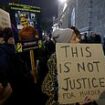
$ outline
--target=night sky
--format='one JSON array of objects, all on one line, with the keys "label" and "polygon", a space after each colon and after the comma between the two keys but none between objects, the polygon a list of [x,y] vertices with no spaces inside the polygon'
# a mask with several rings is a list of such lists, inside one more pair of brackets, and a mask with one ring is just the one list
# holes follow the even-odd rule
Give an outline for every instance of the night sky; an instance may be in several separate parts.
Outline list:
[{"label": "night sky", "polygon": [[39,3],[38,3],[41,8],[42,8],[42,12],[45,19],[52,19],[53,16],[57,16],[57,0],[38,0]]},{"label": "night sky", "polygon": [[15,3],[18,1],[18,4],[25,4],[29,5],[38,6],[41,8],[41,21],[42,25],[40,26],[44,27],[42,26],[46,27],[42,29],[46,30],[48,33],[52,30],[53,18],[54,16],[57,17],[57,13],[58,11],[57,6],[58,4],[58,0],[4,0],[0,0],[0,5],[4,4],[2,5],[8,5],[9,2],[11,2],[15,1]]},{"label": "night sky", "polygon": [[[57,0],[18,0],[19,2],[19,3],[31,5],[37,6],[41,7],[42,11],[42,19],[45,21],[52,21],[52,17],[55,16],[57,16]],[[18,1],[16,0],[0,0],[0,4],[5,4],[5,5],[10,2],[13,1]]]}]

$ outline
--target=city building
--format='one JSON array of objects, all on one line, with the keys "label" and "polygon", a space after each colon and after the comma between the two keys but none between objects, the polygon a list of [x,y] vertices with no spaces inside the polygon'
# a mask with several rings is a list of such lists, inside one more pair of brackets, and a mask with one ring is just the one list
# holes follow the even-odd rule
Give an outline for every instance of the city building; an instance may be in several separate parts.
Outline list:
[{"label": "city building", "polygon": [[98,0],[68,0],[64,3],[59,3],[58,8],[58,16],[55,20],[54,23],[58,24],[58,26],[62,28],[66,28],[72,26],[72,25],[77,27],[80,31],[82,33],[86,33],[90,34],[90,32],[95,32],[101,35],[102,37],[103,38],[105,34],[105,17],[104,19],[105,15],[105,0],[100,0],[102,1]]}]

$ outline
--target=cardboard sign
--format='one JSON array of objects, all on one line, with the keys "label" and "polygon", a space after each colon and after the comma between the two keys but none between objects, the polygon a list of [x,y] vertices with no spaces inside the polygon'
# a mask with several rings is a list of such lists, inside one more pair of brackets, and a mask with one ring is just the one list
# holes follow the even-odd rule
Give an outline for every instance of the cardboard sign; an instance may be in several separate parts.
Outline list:
[{"label": "cardboard sign", "polygon": [[0,10],[0,28],[4,28],[3,29],[7,27],[11,27],[10,17],[9,13],[1,9]]},{"label": "cardboard sign", "polygon": [[105,58],[103,52],[102,45],[100,44],[64,44],[58,43],[56,46],[57,64],[57,70],[58,76],[57,74],[58,82],[58,100],[60,104],[69,104],[78,102],[82,103],[87,97],[91,99],[92,100],[98,99],[99,97],[105,89]]}]

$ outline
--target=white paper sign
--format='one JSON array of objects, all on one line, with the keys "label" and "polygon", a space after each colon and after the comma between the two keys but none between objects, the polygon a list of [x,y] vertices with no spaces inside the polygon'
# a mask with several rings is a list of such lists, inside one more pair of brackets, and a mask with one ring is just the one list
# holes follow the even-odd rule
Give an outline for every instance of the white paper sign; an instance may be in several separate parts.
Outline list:
[{"label": "white paper sign", "polygon": [[3,29],[7,27],[11,27],[10,17],[9,13],[1,9],[0,10],[0,28],[4,28]]},{"label": "white paper sign", "polygon": [[57,64],[57,70],[58,76],[57,74],[58,82],[58,100],[60,104],[69,104],[78,102],[82,103],[88,96],[91,100],[97,99],[99,98],[99,97],[105,89],[105,58],[103,52],[102,45],[100,44],[64,44],[58,43],[56,46]]}]

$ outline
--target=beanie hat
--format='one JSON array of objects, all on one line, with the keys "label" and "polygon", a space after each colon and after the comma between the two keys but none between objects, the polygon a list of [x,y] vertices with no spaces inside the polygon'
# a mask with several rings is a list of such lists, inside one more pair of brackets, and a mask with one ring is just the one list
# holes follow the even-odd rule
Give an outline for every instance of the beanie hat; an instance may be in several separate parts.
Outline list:
[{"label": "beanie hat", "polygon": [[61,43],[69,43],[71,38],[73,34],[73,30],[69,28],[62,29],[60,28],[58,29],[56,29],[52,34],[52,38],[56,41],[54,42]]}]

